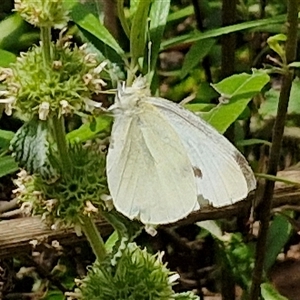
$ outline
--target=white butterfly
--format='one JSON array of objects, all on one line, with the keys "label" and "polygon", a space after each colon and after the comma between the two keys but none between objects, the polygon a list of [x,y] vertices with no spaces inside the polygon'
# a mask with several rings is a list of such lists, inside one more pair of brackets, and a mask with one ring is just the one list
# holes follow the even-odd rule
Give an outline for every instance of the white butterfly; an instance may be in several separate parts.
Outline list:
[{"label": "white butterfly", "polygon": [[191,112],[172,102],[158,97],[152,97],[144,79],[140,77],[134,81],[132,87],[126,87],[124,83],[119,86],[115,102],[109,109],[113,114],[115,118],[112,130],[111,139],[107,159],[107,175],[109,188],[115,208],[130,219],[137,219],[146,224],[164,224],[174,222],[185,217],[193,211],[200,209],[202,204],[206,202],[215,207],[219,207],[229,205],[245,198],[249,192],[256,188],[256,181],[252,171],[243,155],[224,137],[208,124]]}]

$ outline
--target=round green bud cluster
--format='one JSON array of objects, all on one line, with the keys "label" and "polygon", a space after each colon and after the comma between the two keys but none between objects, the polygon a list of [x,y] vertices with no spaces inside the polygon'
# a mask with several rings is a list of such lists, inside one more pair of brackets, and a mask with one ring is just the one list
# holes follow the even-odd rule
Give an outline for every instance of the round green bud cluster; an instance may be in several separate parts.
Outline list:
[{"label": "round green bud cluster", "polygon": [[118,261],[117,265],[113,267],[109,264],[102,263],[100,265],[96,263],[89,271],[87,276],[81,283],[77,292],[78,299],[91,300],[123,299],[156,300],[166,300],[173,299],[174,292],[172,288],[173,283],[179,276],[167,269],[166,265],[162,263],[162,254],[150,255],[146,249],[142,250],[134,243],[129,243],[122,256]]},{"label": "round green bud cluster", "polygon": [[45,64],[43,58],[43,51],[42,46],[34,46],[30,51],[23,53],[11,67],[10,69],[2,69],[0,73],[0,78],[6,86],[5,95],[1,96],[7,98],[0,101],[6,105],[6,113],[11,114],[13,108],[17,109],[20,113],[20,118],[31,119],[36,114],[40,120],[45,120],[49,117],[54,116],[68,115],[85,111],[91,111],[100,104],[91,100],[92,94],[98,94],[106,83],[101,79],[100,74],[106,63],[99,64],[95,58],[95,54],[87,53],[85,44],[80,47],[74,46],[71,50],[69,41],[61,39],[51,46],[53,64]]},{"label": "round green bud cluster", "polygon": [[15,192],[19,200],[24,203],[23,207],[32,209],[33,214],[42,215],[42,218],[47,220],[52,225],[53,229],[65,226],[75,225],[75,231],[80,229],[80,218],[84,215],[98,215],[105,207],[105,203],[102,199],[108,192],[105,173],[105,159],[104,154],[89,147],[84,148],[80,145],[73,145],[69,147],[69,154],[72,164],[72,168],[67,172],[61,172],[60,177],[53,182],[46,181],[37,175],[31,176],[25,176],[23,171],[19,179],[14,182],[19,187]]},{"label": "round green bud cluster", "polygon": [[63,0],[34,0],[36,1],[28,0],[15,0],[15,10],[20,13],[20,14],[26,21],[35,26],[42,27],[48,27],[61,28],[65,26],[69,20],[68,13],[63,6]]}]

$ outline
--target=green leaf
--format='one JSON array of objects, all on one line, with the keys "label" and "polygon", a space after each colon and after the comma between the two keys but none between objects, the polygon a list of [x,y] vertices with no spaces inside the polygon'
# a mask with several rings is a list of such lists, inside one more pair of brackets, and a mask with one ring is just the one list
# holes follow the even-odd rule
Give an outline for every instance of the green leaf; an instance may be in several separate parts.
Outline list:
[{"label": "green leaf", "polygon": [[277,34],[277,35],[269,37],[267,40],[267,42],[270,48],[280,56],[283,61],[285,60],[285,51],[283,47],[282,47],[280,43],[285,42],[286,42],[287,38],[288,37],[284,34]]},{"label": "green leaf", "polygon": [[140,0],[130,0],[130,17],[133,17],[135,14],[137,10]]},{"label": "green leaf", "polygon": [[231,76],[212,86],[224,97],[230,99],[228,103],[222,103],[215,108],[209,112],[202,115],[202,117],[219,131],[219,132],[224,133],[231,124],[237,119],[247,106],[250,101],[255,94],[259,93],[264,86],[269,82],[269,77],[265,72],[255,71],[252,75],[244,73]]},{"label": "green leaf", "polygon": [[223,235],[220,227],[217,223],[216,221],[212,220],[204,220],[206,221],[197,222],[196,225],[206,230],[213,236],[218,239],[221,239]]},{"label": "green leaf", "polygon": [[[272,88],[267,92],[265,94],[265,100],[261,105],[259,109],[259,114],[263,116],[264,117],[275,117],[277,114],[277,110],[279,99],[279,97],[280,91],[279,91]],[[300,81],[299,79],[295,79],[292,84],[291,92],[290,97],[288,109],[288,113],[289,115],[296,114],[300,114]]]},{"label": "green leaf", "polygon": [[15,133],[11,131],[3,130],[0,129],[0,148],[5,149],[5,150],[8,149],[11,139],[14,137]]},{"label": "green leaf", "polygon": [[[78,3],[72,7],[71,16],[74,22],[82,29],[88,32],[106,45],[112,49],[122,58],[124,57],[124,52],[117,42],[104,25],[100,23],[99,19],[94,15],[81,3]],[[105,53],[104,49],[102,52]]]},{"label": "green leaf", "polygon": [[128,23],[125,16],[124,5],[124,0],[117,0],[117,7],[118,17],[122,26],[123,29],[128,39],[130,36],[130,31]]},{"label": "green leaf", "polygon": [[289,299],[279,294],[279,292],[269,283],[264,283],[260,285],[261,289],[261,293],[264,300],[289,300]]},{"label": "green leaf", "polygon": [[266,272],[268,271],[270,267],[274,264],[278,255],[281,251],[284,246],[287,242],[289,238],[291,233],[292,227],[289,221],[284,216],[280,215],[275,215],[275,216],[269,228],[267,239],[266,248],[266,252],[264,264],[264,268]]},{"label": "green leaf", "polygon": [[150,28],[149,26],[150,34],[151,47],[150,52],[150,74],[148,74],[148,83],[151,83],[154,73],[156,69],[158,55],[160,50],[160,46],[168,16],[170,5],[170,0],[160,1],[162,0],[154,0],[151,6],[149,15],[150,19]]},{"label": "green leaf", "polygon": [[210,103],[219,96],[218,94],[211,85],[210,83],[206,82],[201,82],[197,84],[197,91],[195,100],[198,102],[205,103]]},{"label": "green leaf", "polygon": [[217,29],[209,30],[203,33],[197,32],[192,33],[169,39],[162,43],[161,50],[165,50],[176,45],[184,43],[192,43],[197,41],[221,36],[227,34],[243,30],[250,29],[257,27],[268,26],[272,24],[281,23],[285,22],[286,18],[286,15],[280,15],[275,17],[264,19],[252,21],[245,22],[238,24],[222,27]]},{"label": "green leaf", "polygon": [[16,172],[18,169],[19,168],[17,163],[15,161],[13,157],[9,156],[2,156],[4,157],[0,157],[0,177],[2,177],[9,174]]},{"label": "green leaf", "polygon": [[177,11],[170,14],[169,15],[167,21],[168,22],[176,21],[177,20],[188,17],[189,16],[194,14],[194,7],[191,5],[188,6],[178,10]]},{"label": "green leaf", "polygon": [[18,51],[32,46],[33,43],[37,43],[39,39],[39,35],[37,31],[34,31],[30,25],[24,21],[22,17],[18,13],[14,13],[6,18],[0,22],[0,47],[1,49],[17,53]]},{"label": "green leaf", "polygon": [[11,147],[15,155],[16,161],[18,161],[21,167],[24,167],[30,174],[37,173],[41,175],[42,177],[47,179],[52,177],[56,175],[56,171],[54,170],[50,161],[50,145],[48,141],[48,133],[49,127],[45,121],[35,120],[31,120],[23,125],[16,133],[14,137],[11,141]]},{"label": "green leaf", "polygon": [[92,131],[91,128],[90,123],[86,123],[84,124],[79,128],[75,130],[74,130],[67,134],[67,138],[69,142],[74,143],[83,142],[93,138],[100,132],[108,130],[110,127],[112,122],[112,118],[107,116],[102,116],[95,119],[96,123]]},{"label": "green leaf", "polygon": [[190,103],[192,104],[188,104],[184,105],[185,108],[195,113],[195,114],[203,112],[205,112],[209,111],[216,106],[215,104],[205,103]]},{"label": "green leaf", "polygon": [[298,61],[294,62],[293,62],[288,65],[290,68],[300,68],[300,62]]},{"label": "green leaf", "polygon": [[16,61],[16,55],[10,52],[0,49],[0,67],[4,67],[5,68],[7,67],[12,63]]},{"label": "green leaf", "polygon": [[46,295],[46,296],[43,297],[44,300],[64,300],[65,298],[64,294],[59,290],[49,290]]},{"label": "green leaf", "polygon": [[145,49],[147,45],[146,44],[146,31],[148,23],[147,18],[148,20],[148,15],[151,2],[151,0],[141,0],[138,2],[138,6],[135,13],[133,17],[130,35],[130,50],[132,58],[134,62],[137,62],[139,58],[144,56]]},{"label": "green leaf", "polygon": [[215,90],[224,97],[230,99],[236,97],[241,97],[248,96],[252,97],[256,94],[260,92],[263,87],[269,82],[270,78],[266,73],[262,71],[258,71],[254,70],[253,74],[249,74],[245,73],[233,75],[224,79],[220,82],[212,85]]},{"label": "green leaf", "polygon": [[109,253],[113,251],[112,250],[115,245],[118,241],[119,239],[119,235],[117,231],[115,230],[109,237],[106,241],[105,244],[105,248]]},{"label": "green leaf", "polygon": [[214,45],[216,41],[215,39],[207,39],[205,42],[201,40],[196,42],[193,44],[188,52],[185,57],[184,60],[180,75],[181,79],[188,75],[188,74],[194,67],[198,65],[209,52]]}]

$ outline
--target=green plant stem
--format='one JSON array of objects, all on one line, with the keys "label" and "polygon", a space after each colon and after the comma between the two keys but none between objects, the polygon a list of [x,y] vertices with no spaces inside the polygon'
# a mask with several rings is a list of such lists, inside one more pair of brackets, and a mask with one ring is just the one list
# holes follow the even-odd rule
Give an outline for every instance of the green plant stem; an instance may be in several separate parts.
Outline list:
[{"label": "green plant stem", "polygon": [[81,216],[82,225],[81,226],[84,233],[91,246],[94,253],[98,262],[102,262],[106,256],[106,252],[105,245],[97,228],[95,224],[91,218],[87,216]]},{"label": "green plant stem", "polygon": [[40,35],[42,43],[43,54],[43,58],[44,66],[47,67],[51,61],[51,28],[49,27],[41,27],[41,31]]},{"label": "green plant stem", "polygon": [[52,120],[53,124],[53,129],[55,140],[56,140],[57,148],[62,166],[62,167],[65,172],[69,172],[72,167],[72,164],[68,154],[68,146],[67,146],[65,130],[64,123],[64,118],[62,117],[58,118],[53,116]]},{"label": "green plant stem", "polygon": [[[272,201],[274,189],[274,181],[267,180],[266,183],[262,200],[258,209],[256,210],[260,212],[259,221],[260,219],[260,227],[256,249],[255,265],[252,278],[252,282],[250,298],[252,300],[258,300],[260,295],[260,286],[262,279],[263,270],[266,247],[266,243],[269,224]],[[267,174],[276,176],[278,163],[280,156],[280,151],[286,116],[290,94],[294,73],[291,71],[287,71],[283,78],[277,111],[277,115],[273,129],[272,141],[272,145],[270,150],[270,154]],[[288,0],[287,22],[288,26],[286,48],[286,59],[288,64],[295,60],[296,56],[297,42],[298,12],[298,0]]]}]

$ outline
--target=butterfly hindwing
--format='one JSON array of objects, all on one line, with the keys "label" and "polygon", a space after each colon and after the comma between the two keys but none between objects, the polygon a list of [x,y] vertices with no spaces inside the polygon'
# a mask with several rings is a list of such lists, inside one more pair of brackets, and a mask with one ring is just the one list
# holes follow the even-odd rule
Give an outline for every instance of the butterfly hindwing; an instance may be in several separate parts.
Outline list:
[{"label": "butterfly hindwing", "polygon": [[220,134],[212,127],[193,113],[170,101],[160,98],[148,97],[147,101],[156,106],[172,126],[185,148],[188,156],[194,168],[199,171],[201,176],[195,176],[198,191],[198,195],[202,197],[215,207],[219,207],[229,205],[245,198],[249,192],[255,188],[256,182],[253,173],[246,160],[243,156],[225,137]]}]

